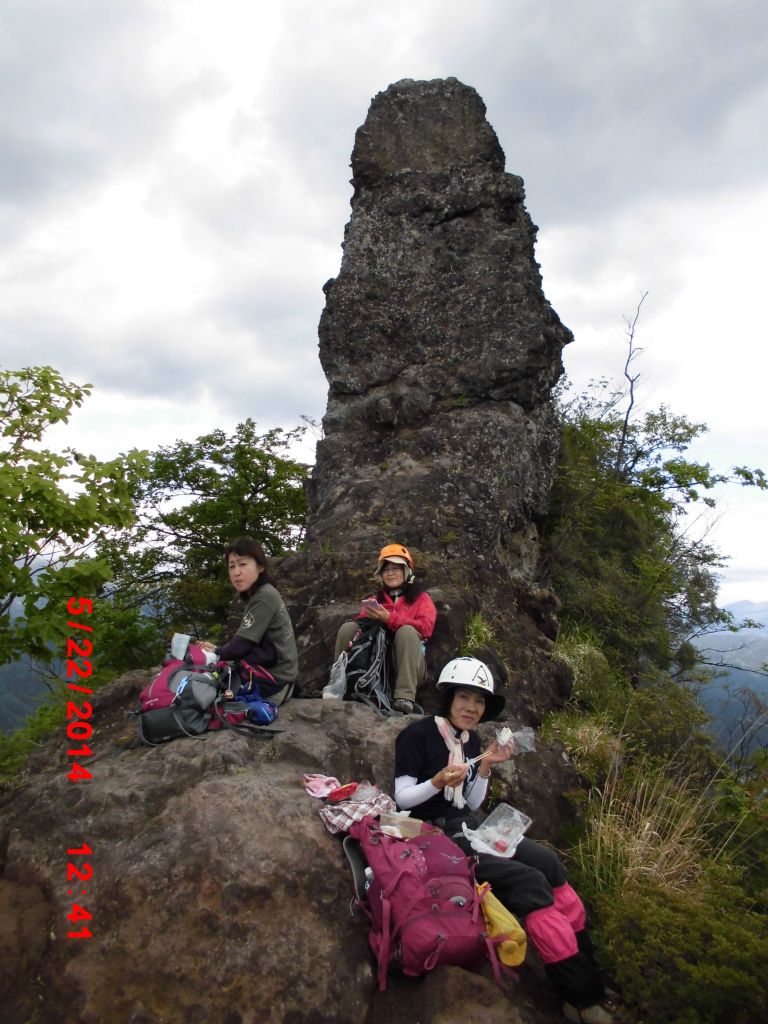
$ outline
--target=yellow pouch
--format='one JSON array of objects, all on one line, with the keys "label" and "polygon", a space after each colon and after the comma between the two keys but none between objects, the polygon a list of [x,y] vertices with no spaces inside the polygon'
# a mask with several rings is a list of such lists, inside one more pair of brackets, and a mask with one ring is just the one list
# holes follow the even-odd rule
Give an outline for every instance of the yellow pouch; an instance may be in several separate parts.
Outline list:
[{"label": "yellow pouch", "polygon": [[499,960],[510,967],[519,966],[525,960],[527,939],[524,930],[516,918],[495,896],[487,882],[475,886],[479,897],[488,935],[492,938],[504,935],[505,939],[494,947]]}]

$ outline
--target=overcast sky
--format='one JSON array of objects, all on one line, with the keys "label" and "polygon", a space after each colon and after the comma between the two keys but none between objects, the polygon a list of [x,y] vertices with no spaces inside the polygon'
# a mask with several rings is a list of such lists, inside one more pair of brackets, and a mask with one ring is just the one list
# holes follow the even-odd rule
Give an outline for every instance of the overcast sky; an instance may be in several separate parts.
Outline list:
[{"label": "overcast sky", "polygon": [[[262,427],[296,425],[301,415],[322,418],[327,387],[316,355],[323,283],[338,272],[351,192],[349,160],[355,134],[374,94],[401,78],[456,77],[478,89],[507,157],[507,169],[525,178],[528,211],[540,229],[537,251],[547,297],[577,338],[564,357],[576,388],[592,377],[622,374],[624,321],[647,290],[639,332],[642,407],[664,403],[711,428],[691,454],[722,469],[740,463],[766,466],[766,319],[764,307],[768,219],[768,5],[757,0],[638,0],[633,4],[531,0],[394,0],[377,5],[349,0],[284,0],[270,5],[244,0],[0,0],[0,362],[4,368],[47,363],[96,389],[62,439],[105,457],[133,446],[150,448],[252,416]],[[721,493],[714,540],[730,557],[721,600],[768,600],[767,496],[731,487]]]}]

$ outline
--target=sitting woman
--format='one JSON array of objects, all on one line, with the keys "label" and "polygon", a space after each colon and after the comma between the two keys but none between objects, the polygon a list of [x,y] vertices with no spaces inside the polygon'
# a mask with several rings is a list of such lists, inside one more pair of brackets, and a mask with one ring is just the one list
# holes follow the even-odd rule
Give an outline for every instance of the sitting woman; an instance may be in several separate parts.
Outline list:
[{"label": "sitting woman", "polygon": [[234,635],[228,642],[217,646],[207,641],[200,644],[205,650],[213,651],[220,660],[239,662],[241,677],[247,686],[258,687],[261,696],[278,706],[290,699],[298,674],[298,656],[293,629],[286,607],[269,572],[266,556],[261,544],[249,538],[239,538],[229,548],[226,555],[230,580],[242,604],[242,618]]},{"label": "sitting woman", "polygon": [[343,623],[336,637],[335,661],[354,638],[362,619],[383,623],[394,639],[395,681],[392,706],[397,711],[407,714],[422,713],[415,701],[417,686],[424,680],[426,673],[425,645],[433,633],[437,613],[432,599],[415,581],[413,560],[407,548],[399,544],[391,544],[384,547],[379,554],[375,578],[381,581],[382,587],[376,594],[365,599],[357,621]]},{"label": "sitting woman", "polygon": [[475,853],[462,831],[462,821],[470,828],[478,827],[472,811],[478,810],[486,795],[492,765],[507,761],[513,751],[494,742],[481,761],[468,763],[482,752],[479,737],[473,729],[479,722],[495,719],[504,708],[504,698],[494,693],[493,679],[487,666],[476,659],[463,656],[445,665],[437,684],[443,698],[441,713],[412,723],[397,736],[395,759],[395,800],[400,808],[414,811],[414,816],[438,824],[467,854],[477,858],[476,879],[489,882],[496,897],[522,921],[544,964],[549,979],[565,1000],[562,1011],[569,1020],[586,1024],[611,1024],[613,1017],[601,1003],[605,1000],[605,989],[592,958],[591,944],[585,930],[586,914],[580,898],[567,882],[565,869],[554,851],[524,837],[511,858]]}]

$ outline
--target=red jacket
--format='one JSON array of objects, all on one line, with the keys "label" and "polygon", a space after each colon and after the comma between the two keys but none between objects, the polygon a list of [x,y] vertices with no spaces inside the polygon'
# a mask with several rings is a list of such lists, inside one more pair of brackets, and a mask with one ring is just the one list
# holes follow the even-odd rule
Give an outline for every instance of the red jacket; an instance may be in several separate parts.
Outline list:
[{"label": "red jacket", "polygon": [[[408,604],[404,596],[400,596],[395,603],[385,590],[381,590],[375,595],[379,602],[390,614],[386,624],[388,629],[395,631],[405,625],[410,625],[415,628],[423,640],[427,640],[431,637],[435,624],[437,612],[431,597],[424,591],[418,593],[412,603]],[[366,617],[364,611],[357,617],[362,618]]]}]

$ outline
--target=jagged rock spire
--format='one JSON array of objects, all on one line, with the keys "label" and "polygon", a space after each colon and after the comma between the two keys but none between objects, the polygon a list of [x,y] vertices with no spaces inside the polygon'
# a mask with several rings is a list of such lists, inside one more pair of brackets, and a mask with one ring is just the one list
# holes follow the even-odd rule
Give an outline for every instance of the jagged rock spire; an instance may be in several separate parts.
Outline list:
[{"label": "jagged rock spire", "polygon": [[523,583],[534,578],[537,553],[535,524],[546,508],[557,448],[550,391],[562,372],[561,349],[572,337],[545,299],[533,249],[536,230],[525,209],[522,179],[504,172],[504,156],[477,91],[453,79],[424,82],[401,80],[374,98],[364,125],[357,132],[352,160],[354,192],[339,276],[325,285],[327,300],[320,324],[320,358],[329,383],[328,405],[310,492],[308,539],[338,550],[369,552],[383,539],[396,538],[421,549],[488,561]]}]

